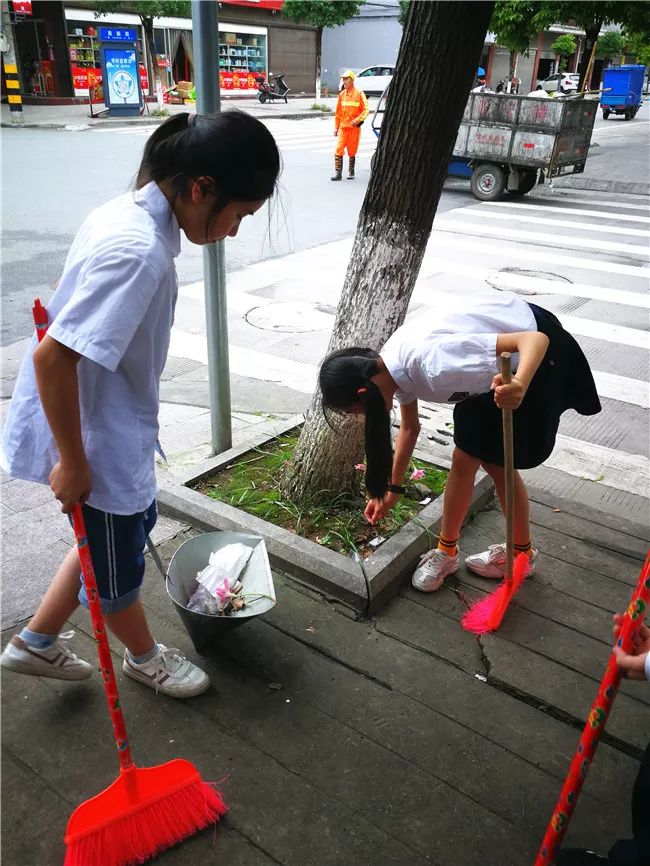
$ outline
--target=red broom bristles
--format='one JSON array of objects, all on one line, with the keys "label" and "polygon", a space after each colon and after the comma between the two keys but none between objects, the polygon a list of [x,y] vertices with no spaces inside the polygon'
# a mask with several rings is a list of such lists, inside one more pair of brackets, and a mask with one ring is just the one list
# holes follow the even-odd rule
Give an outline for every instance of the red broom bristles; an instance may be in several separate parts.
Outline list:
[{"label": "red broom bristles", "polygon": [[476,602],[467,610],[462,619],[461,624],[467,630],[480,635],[497,629],[500,625],[510,602],[524,581],[528,557],[523,553],[517,556],[514,562],[512,580],[506,580],[491,594]]},{"label": "red broom bristles", "polygon": [[68,843],[64,866],[133,866],[144,862],[215,822],[226,812],[227,808],[217,790],[200,779],[172,793],[166,795],[122,818],[115,819],[101,828]]}]

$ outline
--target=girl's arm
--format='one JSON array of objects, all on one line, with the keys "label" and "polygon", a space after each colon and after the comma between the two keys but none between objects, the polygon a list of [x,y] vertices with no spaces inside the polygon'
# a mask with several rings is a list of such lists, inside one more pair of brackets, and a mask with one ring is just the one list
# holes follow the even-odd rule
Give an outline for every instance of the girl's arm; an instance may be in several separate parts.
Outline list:
[{"label": "girl's arm", "polygon": [[[400,406],[401,423],[395,445],[391,478],[391,484],[402,485],[404,474],[408,466],[416,444],[420,430],[420,426],[417,400],[409,404]],[[381,500],[373,499],[368,502],[364,515],[372,524],[383,518],[390,509],[398,500],[399,494],[388,492]]]},{"label": "girl's arm", "polygon": [[87,499],[91,489],[91,476],[82,440],[80,417],[77,370],[80,355],[46,335],[35,350],[33,358],[36,379],[43,408],[59,453],[59,460],[50,474],[50,486],[56,497],[62,504],[62,512],[69,513],[74,505]]},{"label": "girl's arm", "polygon": [[492,387],[495,392],[495,401],[499,408],[505,408],[516,409],[521,403],[530,384],[546,353],[549,343],[548,337],[539,331],[502,334],[497,336],[496,351],[498,357],[502,352],[519,353],[518,367],[510,385],[502,385],[500,373],[494,377]]}]

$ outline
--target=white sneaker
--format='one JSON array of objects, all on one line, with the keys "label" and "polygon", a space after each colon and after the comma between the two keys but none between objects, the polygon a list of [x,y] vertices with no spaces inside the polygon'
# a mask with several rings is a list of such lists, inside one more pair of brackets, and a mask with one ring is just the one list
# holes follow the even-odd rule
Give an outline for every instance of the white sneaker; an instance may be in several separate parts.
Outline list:
[{"label": "white sneaker", "polygon": [[458,554],[451,556],[437,548],[429,551],[422,556],[419,564],[412,578],[412,586],[416,589],[423,592],[432,592],[439,589],[447,576],[454,573],[458,570],[459,562]]},{"label": "white sneaker", "polygon": [[210,684],[210,679],[206,673],[184,656],[180,650],[159,644],[159,652],[150,660],[141,664],[134,663],[126,650],[122,670],[127,676],[144,684],[167,696],[179,698],[187,698],[199,695],[206,691]]},{"label": "white sneaker", "polygon": [[[506,556],[506,544],[496,544],[490,546],[488,550],[482,553],[467,557],[465,563],[469,570],[483,577],[501,579],[505,576]],[[535,564],[538,554],[538,550],[533,548],[532,555],[529,559],[525,574],[526,578],[532,575],[535,570]],[[515,559],[517,554],[515,550]]]},{"label": "white sneaker", "polygon": [[81,680],[89,678],[93,671],[93,666],[85,661],[79,658],[66,646],[66,642],[74,635],[73,630],[65,633],[60,634],[53,644],[46,648],[38,649],[31,647],[18,635],[14,635],[6,646],[0,659],[0,663],[3,668],[28,675],[46,677],[63,680]]}]

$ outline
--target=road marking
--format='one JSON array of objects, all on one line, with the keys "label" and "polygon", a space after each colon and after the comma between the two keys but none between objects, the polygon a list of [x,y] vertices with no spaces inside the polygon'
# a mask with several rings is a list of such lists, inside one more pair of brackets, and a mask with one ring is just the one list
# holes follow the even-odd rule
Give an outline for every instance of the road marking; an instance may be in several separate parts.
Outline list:
[{"label": "road marking", "polygon": [[[576,229],[593,232],[637,237],[650,238],[650,229],[641,229],[603,225],[592,222],[582,222],[557,219],[553,217],[549,218],[528,216],[524,219],[528,223]],[[491,214],[492,219],[522,222],[522,217],[520,213],[516,214],[501,212]],[[464,214],[468,214],[485,216],[485,211],[479,206],[471,206],[463,209]]]},{"label": "road marking", "polygon": [[[554,294],[570,297],[587,298],[628,306],[650,309],[650,295],[599,286],[567,282],[494,270],[488,267],[476,267],[450,261],[444,263],[444,273],[481,279],[498,290],[502,289],[526,296]],[[425,258],[420,273],[423,278],[441,272],[441,264],[438,259],[429,261]],[[416,286],[416,292],[420,288]]]},{"label": "road marking", "polygon": [[[450,246],[462,250],[463,255],[506,256],[512,259],[522,259],[528,262],[533,261],[540,261],[551,264],[607,273],[621,274],[632,277],[641,277],[647,279],[650,275],[650,269],[646,267],[627,265],[611,262],[562,255],[528,247],[523,248],[514,243],[510,244],[504,243],[499,244],[493,243],[483,244],[478,240],[458,237],[450,231],[443,236],[434,232],[432,236],[434,243],[439,241],[443,252]],[[428,249],[427,255],[432,255]]]},{"label": "road marking", "polygon": [[640,216],[595,210],[578,208],[568,208],[552,205],[540,205],[528,203],[509,201],[504,201],[482,202],[481,208],[490,208],[494,207],[503,208],[511,208],[531,210],[541,210],[581,216],[592,216],[601,219],[612,219],[625,222],[638,222],[650,224],[650,216]]},{"label": "road marking", "polygon": [[638,406],[645,409],[650,408],[650,384],[641,380],[634,379],[603,372],[592,371],[599,395],[605,398]]},{"label": "road marking", "polygon": [[580,317],[558,315],[563,327],[572,334],[581,336],[590,337],[608,342],[621,344],[623,346],[640,348],[650,352],[650,333],[646,331]]},{"label": "road marking", "polygon": [[554,451],[543,465],[569,474],[573,476],[597,482],[609,487],[649,498],[650,461],[641,455],[630,454],[574,438],[558,434]]},{"label": "road marking", "polygon": [[[561,471],[578,478],[595,482],[608,487],[649,498],[650,461],[641,455],[627,453],[579,439],[558,434],[554,450],[543,466]],[[433,430],[453,423],[453,410],[446,406],[438,404],[423,404],[423,408],[434,415],[431,419],[422,418],[422,431]],[[440,452],[450,459],[453,448],[453,440],[449,439],[450,445]]]},{"label": "road marking", "polygon": [[[502,227],[462,221],[449,220],[444,214],[436,222],[436,229],[461,234],[473,232],[480,236],[496,236],[504,240],[524,240],[539,244],[543,242],[557,246],[561,238],[553,234],[508,228],[506,238]],[[638,256],[650,256],[650,245],[635,245],[597,239],[572,237],[563,239],[567,247],[576,247],[601,251],[610,251],[616,253],[625,253]]]},{"label": "road marking", "polygon": [[[560,195],[559,188],[554,191],[553,197],[549,196],[549,201],[559,201],[573,203],[595,205],[601,205],[607,207],[613,206],[628,209],[650,212],[650,204],[629,203],[620,199],[612,200],[594,199],[587,196],[583,197],[568,196]],[[572,193],[578,191],[572,189]],[[536,197],[535,201],[540,201]]]}]

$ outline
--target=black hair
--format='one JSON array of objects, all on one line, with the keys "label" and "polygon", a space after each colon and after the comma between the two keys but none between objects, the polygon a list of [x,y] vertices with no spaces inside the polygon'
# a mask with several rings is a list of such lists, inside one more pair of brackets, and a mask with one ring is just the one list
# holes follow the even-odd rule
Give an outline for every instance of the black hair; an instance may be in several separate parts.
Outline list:
[{"label": "black hair", "polygon": [[251,202],[270,198],[274,193],[280,169],[280,157],[276,142],[266,126],[250,115],[237,109],[224,112],[204,115],[181,113],[172,116],[157,128],[147,141],[136,179],[136,187],[140,188],[152,181],[159,183],[165,181],[171,184],[174,200],[185,192],[188,181],[204,176],[213,180],[216,199],[215,211],[219,211],[231,201]]},{"label": "black hair", "polygon": [[383,498],[391,478],[393,455],[390,427],[390,415],[380,390],[371,379],[379,372],[378,353],[368,348],[351,347],[333,352],[320,364],[319,381],[322,397],[322,409],[329,423],[328,413],[332,411],[341,414],[355,404],[361,403],[364,408],[366,465],[365,481],[367,490],[373,498]]}]

